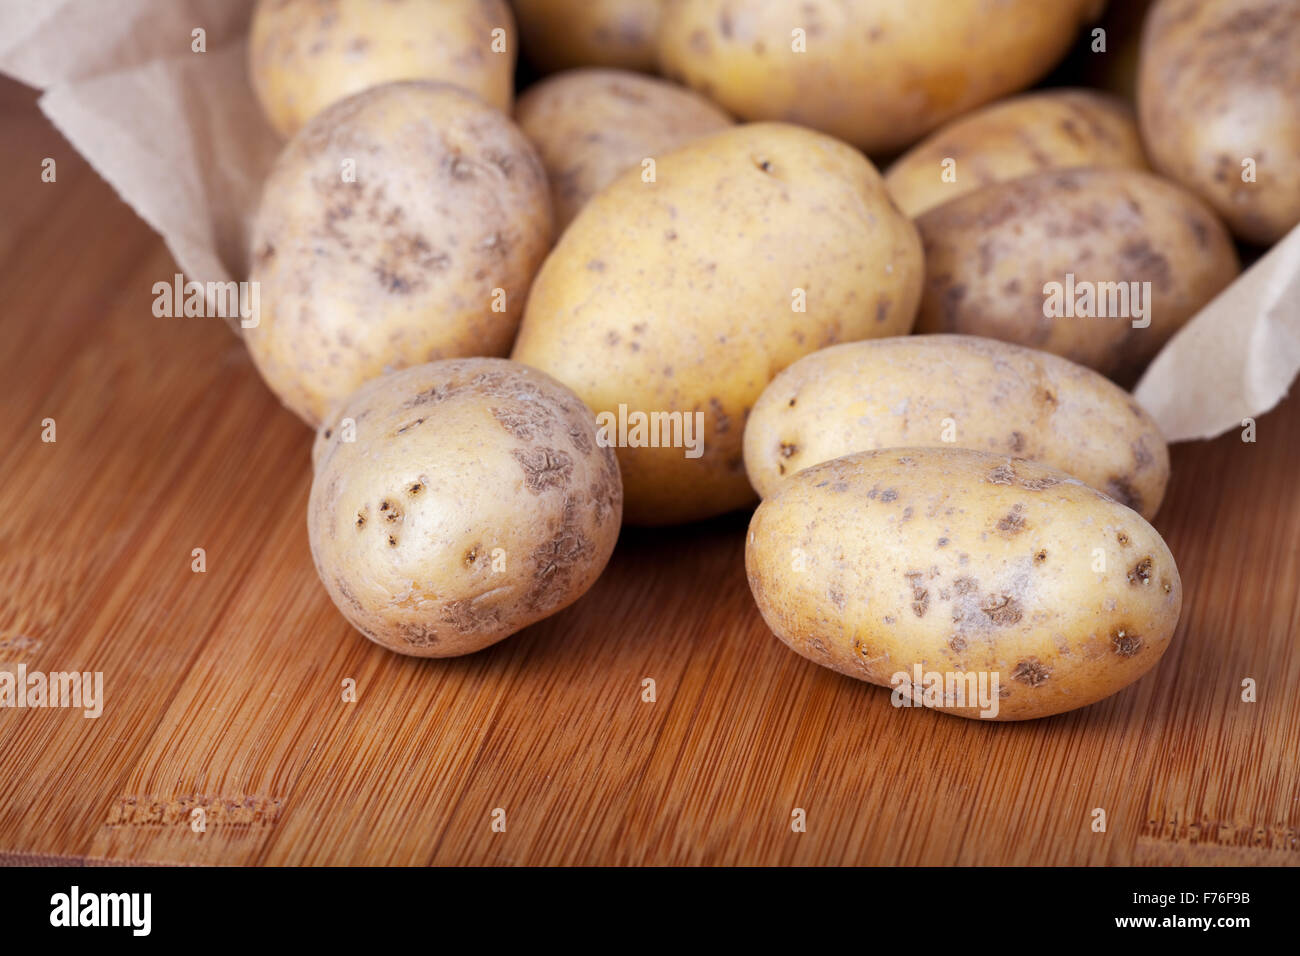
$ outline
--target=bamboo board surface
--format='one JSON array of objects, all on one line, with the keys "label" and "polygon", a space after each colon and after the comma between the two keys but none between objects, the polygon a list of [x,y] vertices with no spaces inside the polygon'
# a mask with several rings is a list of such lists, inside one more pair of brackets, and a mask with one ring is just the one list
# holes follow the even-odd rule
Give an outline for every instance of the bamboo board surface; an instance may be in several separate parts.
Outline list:
[{"label": "bamboo board surface", "polygon": [[[31,90],[0,84],[0,298],[5,304],[0,352],[0,669],[102,671],[106,703],[97,720],[66,709],[0,709],[0,860],[11,862],[534,864],[1064,864],[1300,864],[1300,402],[1293,398],[1260,421],[1254,445],[1235,436],[1175,448],[1173,485],[1156,523],[1178,559],[1187,596],[1176,641],[1154,672],[1120,694],[1084,710],[1027,724],[988,725],[890,705],[889,692],[832,673],[791,654],[761,623],[743,572],[744,514],[666,532],[626,530],[605,577],[574,607],[482,653],[453,661],[414,661],[385,652],[354,633],[332,607],[312,568],[305,531],[310,435],[263,387],[238,341],[215,319],[154,319],[151,286],[177,270],[161,242],[38,114]],[[39,182],[41,159],[57,158],[58,182]],[[1257,681],[1258,702],[1240,701],[1242,679]],[[41,442],[41,421],[56,419],[57,442]],[[206,549],[206,572],[191,571],[192,549]],[[806,833],[791,830],[794,808],[806,811]],[[356,681],[358,701],[343,701],[344,679]],[[1106,832],[1091,828],[1096,807],[1106,810]],[[643,701],[643,679],[653,678],[658,699]],[[206,831],[191,828],[195,807],[205,810]],[[505,811],[506,832],[493,831],[494,810]]]}]

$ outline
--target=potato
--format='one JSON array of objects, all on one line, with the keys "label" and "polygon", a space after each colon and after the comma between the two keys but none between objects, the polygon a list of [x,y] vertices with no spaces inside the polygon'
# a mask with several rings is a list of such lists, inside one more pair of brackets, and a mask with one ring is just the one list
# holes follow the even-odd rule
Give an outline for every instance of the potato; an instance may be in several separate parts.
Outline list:
[{"label": "potato", "polygon": [[878,173],[859,152],[822,134],[782,123],[733,127],[657,159],[654,182],[644,182],[642,168],[631,170],[593,198],[564,233],[533,285],[513,357],[563,380],[597,412],[618,448],[630,523],[665,524],[696,520],[743,506],[754,499],[742,463],[742,432],[748,411],[773,375],[803,354],[840,341],[906,333],[911,327],[921,284],[921,253],[914,226],[890,204]]},{"label": "potato", "polygon": [[528,61],[543,72],[583,66],[603,66],[645,71],[653,71],[655,64],[655,38],[663,0],[512,0]]},{"label": "potato", "polygon": [[810,0],[796,4],[783,0],[668,0],[657,44],[664,74],[702,91],[743,120],[784,120],[820,129],[876,155],[897,151],[954,116],[1035,83],[1066,53],[1079,26],[1098,11],[1096,0],[962,0]]},{"label": "potato", "polygon": [[1150,519],[1158,510],[1169,475],[1169,453],[1155,421],[1124,391],[1097,373],[1053,355],[974,336],[924,335],[871,340],[833,346],[800,359],[778,374],[757,400],[744,431],[746,470],[757,492],[767,498],[798,470],[854,452],[902,446],[961,447],[1037,460],[1079,478]]},{"label": "potato", "polygon": [[536,146],[550,179],[557,229],[562,230],[590,198],[625,170],[699,138],[733,125],[730,117],[699,95],[667,82],[624,71],[588,69],[565,72],[533,86],[518,101],[515,120]]},{"label": "potato", "polygon": [[1148,17],[1139,60],[1138,103],[1141,127],[1155,168],[1186,186],[1211,204],[1238,237],[1256,244],[1272,244],[1300,221],[1300,24],[1300,4],[1275,0],[1159,0]]},{"label": "potato", "polygon": [[1052,89],[1011,98],[970,113],[941,128],[894,162],[884,176],[891,195],[905,213],[914,218],[928,209],[992,183],[1001,182],[1044,169],[1083,166],[1114,166],[1145,169],[1146,163],[1133,110],[1120,98],[1083,89]]},{"label": "potato", "polygon": [[290,0],[259,0],[250,25],[249,69],[253,88],[271,125],[286,138],[328,106],[351,95],[388,82],[425,79],[455,83],[475,93],[500,110],[510,111],[516,53],[513,17],[504,0]]},{"label": "potato", "polygon": [[449,357],[506,354],[514,338],[530,282],[551,244],[552,225],[546,176],[529,142],[508,118],[465,91],[446,84],[415,82],[381,86],[338,103],[314,119],[288,144],[269,175],[252,231],[252,280],[260,283],[260,323],[244,334],[251,354],[266,382],[287,406],[314,426],[332,403],[343,399],[365,381],[393,369]]},{"label": "potato", "polygon": [[451,359],[406,369],[367,383],[340,407],[337,420],[317,433],[308,525],[313,560],[328,593],[348,621],[374,642],[397,652],[422,657],[446,657],[474,652],[570,605],[596,581],[615,547],[621,516],[621,486],[613,449],[597,445],[593,414],[565,387],[539,372],[499,358]]},{"label": "potato", "polygon": [[1182,188],[1147,173],[1124,169],[1082,168],[1046,171],[990,186],[932,209],[916,220],[925,245],[926,283],[916,330],[973,334],[1021,344],[1057,354],[1125,383],[1131,381],[1176,330],[1237,276],[1241,268],[1229,234],[1210,209]]},{"label": "potato", "polygon": [[[960,716],[1015,720],[1046,716],[1083,706],[1115,693],[1147,672],[1165,652],[1178,621],[1183,588],[1172,556],[1160,536],[1139,515],[1072,477],[1039,463],[958,448],[898,448],[857,453],[813,466],[792,477],[756,509],[745,546],[749,584],[764,619],[781,640],[808,659],[864,681],[894,687],[896,704],[936,684],[950,694],[926,695],[929,703]],[[985,681],[986,698],[979,702],[970,684],[949,684],[960,675]]]}]

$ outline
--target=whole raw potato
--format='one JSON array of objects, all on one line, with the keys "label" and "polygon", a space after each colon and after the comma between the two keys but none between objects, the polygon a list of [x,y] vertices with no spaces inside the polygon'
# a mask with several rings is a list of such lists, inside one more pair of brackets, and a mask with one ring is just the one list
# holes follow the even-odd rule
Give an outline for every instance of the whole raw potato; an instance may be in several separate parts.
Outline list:
[{"label": "whole raw potato", "polygon": [[926,286],[916,326],[919,332],[948,332],[985,336],[1048,351],[1126,383],[1132,380],[1172,335],[1240,273],[1239,259],[1227,231],[1208,206],[1180,187],[1146,172],[1124,169],[1080,168],[1051,170],[988,186],[929,210],[916,220],[926,248]]},{"label": "whole raw potato", "polygon": [[1300,221],[1300,52],[1300,3],[1277,0],[1159,0],[1149,15],[1143,35],[1138,78],[1138,105],[1143,134],[1154,166],[1210,202],[1239,238],[1258,244],[1273,243]]},{"label": "whole raw potato", "polygon": [[263,378],[287,406],[315,426],[330,407],[366,381],[393,369],[449,357],[507,354],[515,335],[530,282],[550,246],[552,231],[549,195],[544,171],[529,142],[507,117],[461,89],[441,83],[387,84],[338,103],[314,119],[288,144],[269,175],[252,230],[252,279],[260,284],[260,321],[244,337]]},{"label": "whole raw potato", "polygon": [[642,168],[631,170],[593,198],[566,230],[533,285],[513,357],[565,381],[606,422],[609,439],[617,444],[630,523],[673,524],[724,513],[753,501],[742,457],[742,436],[747,413],[773,375],[804,354],[840,341],[903,334],[911,328],[921,284],[921,252],[914,226],[890,204],[879,174],[857,150],[819,133],[782,124],[756,124],[731,128],[657,159],[652,182]]},{"label": "whole raw potato", "polygon": [[[960,716],[1008,721],[1041,717],[1081,707],[1117,692],[1150,670],[1165,651],[1179,619],[1182,595],[1180,575],[1162,538],[1140,515],[1064,473],[1041,464],[957,448],[896,448],[858,453],[816,465],[795,475],[759,506],[750,524],[745,557],[749,583],[764,620],[777,636],[801,656],[850,676],[896,689],[895,703],[924,702]],[[933,697],[924,690],[937,684],[941,691]]]},{"label": "whole raw potato", "polygon": [[1155,422],[1128,393],[1095,372],[1051,354],[974,336],[918,335],[840,344],[803,357],[778,374],[756,402],[745,429],[745,461],[750,480],[761,496],[768,497],[799,470],[855,452],[901,446],[958,447],[1037,460],[1079,478],[1150,519],[1159,508],[1169,475],[1168,449]]},{"label": "whole raw potato", "polygon": [[900,157],[885,173],[886,186],[902,210],[912,218],[933,207],[987,185],[1046,169],[1082,166],[1114,166],[1141,169],[1147,168],[1134,112],[1124,100],[1108,94],[1079,89],[1055,89],[1025,94],[982,108],[947,124]]},{"label": "whole raw potato", "polygon": [[536,146],[550,180],[557,230],[563,230],[589,198],[629,168],[732,125],[730,117],[698,94],[664,81],[626,71],[589,69],[564,72],[531,87],[516,105],[516,122]]},{"label": "whole raw potato", "polygon": [[446,360],[406,369],[367,383],[338,410],[338,418],[317,434],[308,520],[312,556],[323,584],[344,616],[369,639],[399,653],[425,657],[450,657],[481,649],[575,602],[599,577],[616,543],[621,515],[621,487],[614,453],[597,444],[593,414],[565,387],[539,372],[499,358]]},{"label": "whole raw potato", "polygon": [[586,66],[604,66],[645,71],[653,70],[655,65],[655,38],[663,0],[512,0],[529,63],[544,71]]},{"label": "whole raw potato", "polygon": [[436,80],[454,83],[475,93],[500,110],[510,110],[516,54],[513,16],[503,0],[259,0],[251,21],[249,67],[254,90],[270,123],[286,138],[331,104],[379,84],[408,80]]},{"label": "whole raw potato", "polygon": [[743,120],[785,120],[822,130],[876,155],[899,150],[954,116],[1031,85],[1049,71],[1069,48],[1080,25],[1100,11],[1097,0],[843,0],[667,0],[657,43],[663,72],[703,92]]}]

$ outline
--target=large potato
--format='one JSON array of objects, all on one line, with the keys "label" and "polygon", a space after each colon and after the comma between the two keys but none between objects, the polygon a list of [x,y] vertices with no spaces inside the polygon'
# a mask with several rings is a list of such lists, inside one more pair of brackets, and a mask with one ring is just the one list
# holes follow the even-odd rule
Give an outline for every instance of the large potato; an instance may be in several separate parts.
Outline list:
[{"label": "large potato", "polygon": [[[567,384],[611,424],[610,437],[618,440],[629,522],[644,524],[684,522],[725,512],[753,501],[742,458],[742,433],[749,410],[773,375],[801,355],[840,341],[907,333],[912,324],[921,282],[921,254],[915,228],[890,203],[876,169],[857,150],[821,134],[784,124],[758,124],[728,129],[658,159],[655,182],[644,182],[642,169],[632,169],[591,200],[566,231],[534,282],[513,358],[547,371]],[[679,432],[667,435],[643,422],[650,415],[668,416]]]},{"label": "large potato", "polygon": [[1150,519],[1158,510],[1169,475],[1168,450],[1155,422],[1127,393],[1097,373],[1050,354],[973,336],[919,335],[841,344],[806,356],[779,373],[756,402],[743,435],[746,467],[754,489],[767,498],[800,469],[855,452],[901,446],[960,447],[1033,459],[1074,475]]},{"label": "large potato", "polygon": [[655,67],[655,39],[663,0],[512,0],[528,61],[537,68],[546,71],[585,66],[603,66],[649,71]]},{"label": "large potato", "polygon": [[426,79],[455,83],[475,93],[500,110],[510,110],[516,52],[512,14],[503,0],[314,0],[259,0],[250,28],[250,71],[253,88],[271,124],[284,136],[290,136],[315,115],[337,101],[385,82]]},{"label": "large potato", "polygon": [[994,182],[1001,182],[1044,169],[1083,166],[1115,166],[1142,169],[1147,168],[1133,109],[1118,97],[1083,89],[1052,89],[1011,98],[970,113],[941,128],[895,161],[885,173],[886,186],[902,210],[912,218],[935,206]]},{"label": "large potato", "polygon": [[434,83],[402,83],[378,87],[335,105],[309,123],[287,146],[268,177],[252,232],[252,279],[260,284],[261,320],[245,336],[251,354],[265,380],[287,406],[313,425],[319,422],[331,403],[342,399],[367,380],[392,369],[457,356],[506,354],[512,344],[530,282],[550,245],[552,228],[547,181],[532,146],[507,117],[458,87]]},{"label": "large potato", "polygon": [[1227,230],[1208,207],[1185,190],[1148,173],[1124,169],[1080,168],[1048,171],[989,186],[927,211],[916,220],[926,248],[926,286],[917,323],[917,331],[966,333],[1000,339],[1058,354],[1122,382],[1131,381],[1175,331],[1238,275],[1241,266]]},{"label": "large potato", "polygon": [[567,389],[544,374],[501,359],[461,359],[414,367],[369,382],[338,409],[337,419],[318,432],[308,522],[312,555],[323,584],[345,617],[372,641],[399,652],[427,658],[467,654],[493,643],[571,604],[595,582],[614,548],[620,523],[621,489],[613,450],[597,445],[593,414]]},{"label": "large potato", "polygon": [[670,83],[626,71],[588,69],[566,72],[532,86],[520,99],[516,107],[516,122],[535,144],[550,179],[557,229],[562,231],[591,196],[610,183],[620,172],[733,124],[730,117],[701,96]]},{"label": "large potato", "polygon": [[1275,0],[1160,0],[1150,13],[1143,36],[1139,66],[1138,103],[1142,129],[1154,167],[1200,195],[1223,216],[1235,234],[1253,243],[1273,243],[1300,221],[1300,3]]},{"label": "large potato", "polygon": [[1125,687],[1150,669],[1165,652],[1180,615],[1182,588],[1173,558],[1160,536],[1139,515],[1068,475],[1038,463],[955,448],[900,448],[852,454],[802,470],[759,506],[751,521],[745,556],[750,586],[766,624],[793,650],[818,663],[859,679],[897,688],[896,703],[931,684],[929,675],[987,679],[984,707],[969,696],[937,696],[929,702],[959,716],[1014,720],[1046,716],[1090,704]]},{"label": "large potato", "polygon": [[1070,46],[1077,30],[1101,5],[1094,0],[855,0],[667,0],[657,47],[664,72],[707,94],[740,118],[786,120],[826,131],[873,154],[895,152],[960,113],[1031,85],[1048,71]]}]

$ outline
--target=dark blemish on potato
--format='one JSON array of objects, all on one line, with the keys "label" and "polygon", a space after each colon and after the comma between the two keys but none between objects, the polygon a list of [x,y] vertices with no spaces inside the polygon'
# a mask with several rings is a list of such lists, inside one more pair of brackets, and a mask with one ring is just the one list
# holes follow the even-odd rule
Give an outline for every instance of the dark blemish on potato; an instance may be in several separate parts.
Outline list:
[{"label": "dark blemish on potato", "polygon": [[898,498],[898,494],[895,489],[889,488],[880,493],[880,500],[884,503],[888,503],[892,502]]},{"label": "dark blemish on potato", "polygon": [[1053,406],[1057,405],[1057,399],[1054,393],[1047,389],[1039,389],[1036,394],[1036,398],[1041,404]]},{"label": "dark blemish on potato", "polygon": [[893,625],[896,623],[896,619],[892,616],[884,616],[883,621],[886,625]]},{"label": "dark blemish on potato", "polygon": [[494,419],[509,433],[519,440],[533,442],[543,435],[550,435],[553,416],[543,407],[536,404],[529,403],[520,406],[509,408],[491,407],[490,411]]},{"label": "dark blemish on potato", "polygon": [[396,547],[398,542],[395,535],[390,534],[387,538],[387,542],[391,547]]},{"label": "dark blemish on potato", "polygon": [[767,158],[756,159],[754,161],[756,168],[765,173],[770,173],[773,167],[771,162]]},{"label": "dark blemish on potato", "polygon": [[950,542],[950,539],[946,537],[942,537],[937,540],[937,547],[942,548],[947,547]]},{"label": "dark blemish on potato", "polygon": [[1013,508],[998,521],[996,526],[998,531],[1007,535],[1015,535],[1020,533],[1026,528],[1026,521],[1024,517],[1022,505],[1016,503]]},{"label": "dark blemish on potato", "polygon": [[1050,670],[1037,659],[1031,657],[1017,663],[1012,672],[1012,678],[1031,687],[1038,687],[1047,681],[1050,675]]},{"label": "dark blemish on potato", "polygon": [[725,413],[724,408],[720,400],[716,396],[710,399],[710,409],[715,420],[714,430],[720,434],[726,433],[730,427],[730,417]]},{"label": "dark blemish on potato", "polygon": [[363,605],[352,592],[346,584],[341,578],[336,577],[334,580],[335,587],[340,596],[351,606],[358,609],[363,609]]},{"label": "dark blemish on potato", "polygon": [[433,646],[439,643],[439,637],[437,631],[427,625],[408,622],[400,626],[399,633],[408,645],[424,648]]},{"label": "dark blemish on potato", "polygon": [[882,299],[877,303],[875,315],[877,323],[882,323],[886,321],[888,317],[891,303],[889,299]]},{"label": "dark blemish on potato", "polygon": [[1022,604],[1013,597],[1006,595],[990,595],[981,609],[989,618],[992,623],[998,626],[1009,626],[1019,622],[1023,616]]},{"label": "dark blemish on potato", "polygon": [[668,241],[675,241],[678,237],[676,230],[670,230],[665,231],[665,239]]},{"label": "dark blemish on potato", "polygon": [[1209,229],[1205,222],[1198,216],[1189,213],[1187,218],[1187,222],[1190,229],[1198,246],[1203,249],[1209,246]]},{"label": "dark blemish on potato", "polygon": [[1139,635],[1133,634],[1124,628],[1119,628],[1111,636],[1111,641],[1114,652],[1122,657],[1131,657],[1138,653],[1143,645],[1143,640]]},{"label": "dark blemish on potato", "polygon": [[537,609],[553,601],[554,597],[568,588],[574,566],[588,557],[593,547],[581,534],[573,502],[566,502],[561,528],[553,538],[533,550],[531,557],[534,564],[534,584],[525,598],[525,604],[532,609]]},{"label": "dark blemish on potato", "polygon": [[1024,435],[1017,431],[1013,431],[1008,442],[1012,451],[1018,453],[1024,450],[1025,443]]},{"label": "dark blemish on potato", "polygon": [[1166,594],[1171,593],[1172,589],[1171,583],[1166,579],[1162,579],[1162,589]]},{"label": "dark blemish on potato", "polygon": [[356,517],[355,526],[359,529],[363,528],[367,521],[367,513],[365,509],[359,510]]},{"label": "dark blemish on potato", "polygon": [[402,234],[384,244],[379,260],[372,266],[372,271],[385,291],[395,294],[406,295],[424,289],[426,272],[445,268],[450,262],[450,256],[442,252],[435,252],[423,237]]},{"label": "dark blemish on potato", "polygon": [[941,301],[943,327],[950,329],[956,328],[960,323],[961,304],[967,292],[966,285],[958,283],[949,287],[944,291]]},{"label": "dark blemish on potato", "polygon": [[953,584],[954,591],[959,595],[963,595],[977,592],[979,588],[979,582],[971,577],[965,576],[954,579]]},{"label": "dark blemish on potato", "polygon": [[1156,288],[1164,289],[1168,288],[1171,280],[1171,272],[1169,263],[1166,257],[1155,249],[1148,239],[1132,240],[1122,246],[1119,252],[1121,267],[1126,273],[1135,274],[1144,280],[1151,281]]},{"label": "dark blemish on potato", "polygon": [[845,606],[845,597],[842,591],[836,588],[828,588],[827,595],[829,601],[838,609],[842,610]]},{"label": "dark blemish on potato", "polygon": [[929,590],[923,586],[924,576],[923,572],[917,571],[908,571],[904,576],[908,581],[912,589],[912,602],[911,607],[915,615],[919,618],[924,617],[928,609],[929,603]]},{"label": "dark blemish on potato", "polygon": [[1141,496],[1132,486],[1127,477],[1119,476],[1112,476],[1107,482],[1106,491],[1109,496],[1135,511],[1140,511],[1142,502]]},{"label": "dark blemish on potato", "polygon": [[1034,554],[1034,561],[1037,563],[1043,563],[1047,558],[1049,553],[1045,550],[1040,550]]},{"label": "dark blemish on potato", "polygon": [[614,330],[611,330],[607,332],[605,339],[607,345],[611,347],[617,346],[621,340],[621,337],[618,332]]},{"label": "dark blemish on potato", "polygon": [[792,397],[788,403],[788,407],[794,408],[796,404],[796,398]]},{"label": "dark blemish on potato", "polygon": [[1131,444],[1131,448],[1134,458],[1136,470],[1142,470],[1150,466],[1153,460],[1144,439],[1139,439]]},{"label": "dark blemish on potato", "polygon": [[569,483],[573,468],[573,460],[567,453],[554,449],[540,448],[538,449],[513,449],[512,455],[520,465],[524,472],[526,486],[535,494],[540,494],[547,489],[563,487]]},{"label": "dark blemish on potato", "polygon": [[[433,386],[418,393],[403,404],[402,409],[409,409],[421,405],[441,402],[449,396],[452,391],[442,386]],[[414,424],[421,424],[424,419],[419,419]],[[398,433],[406,428],[411,426],[404,426]]]},{"label": "dark blemish on potato", "polygon": [[575,425],[568,428],[568,433],[570,440],[578,452],[585,456],[591,452],[593,445],[593,435],[588,433],[584,428]]},{"label": "dark blemish on potato", "polygon": [[423,482],[417,480],[409,485],[407,488],[408,495],[413,496],[417,496],[423,492],[425,487]]},{"label": "dark blemish on potato", "polygon": [[1127,578],[1128,582],[1132,585],[1145,585],[1149,584],[1152,576],[1153,562],[1149,556],[1140,560],[1133,568],[1128,571]]},{"label": "dark blemish on potato", "polygon": [[463,556],[463,562],[466,567],[472,566],[477,561],[479,554],[478,546],[476,545],[465,552]]},{"label": "dark blemish on potato", "polygon": [[1020,486],[1027,490],[1036,491],[1041,491],[1055,486],[1061,483],[1061,479],[1051,476],[1044,476],[1037,478],[1018,478]]},{"label": "dark blemish on potato", "polygon": [[1126,547],[1130,544],[1130,540],[1129,536],[1125,532],[1121,531],[1117,533],[1117,540],[1120,545]]},{"label": "dark blemish on potato", "polygon": [[493,607],[479,607],[470,599],[460,599],[448,603],[441,610],[438,618],[441,622],[449,625],[459,632],[464,633],[481,630],[486,627],[500,625],[500,610]]},{"label": "dark blemish on potato", "polygon": [[947,642],[952,650],[959,653],[965,651],[968,645],[966,640],[958,634],[954,634]]},{"label": "dark blemish on potato", "polygon": [[397,429],[396,428],[395,434],[402,434],[409,430],[419,426],[423,424],[426,418],[420,417],[404,424]]},{"label": "dark blemish on potato", "polygon": [[592,259],[587,262],[586,267],[587,270],[592,272],[603,273],[607,267],[605,261],[598,259]]},{"label": "dark blemish on potato", "polygon": [[1015,483],[1016,476],[1014,471],[1010,465],[1006,464],[1002,464],[997,466],[986,476],[986,480],[990,483],[998,485],[1011,485]]},{"label": "dark blemish on potato", "polygon": [[786,459],[790,458],[797,452],[798,448],[795,444],[787,442],[781,442],[779,445],[779,453],[781,458]]}]

